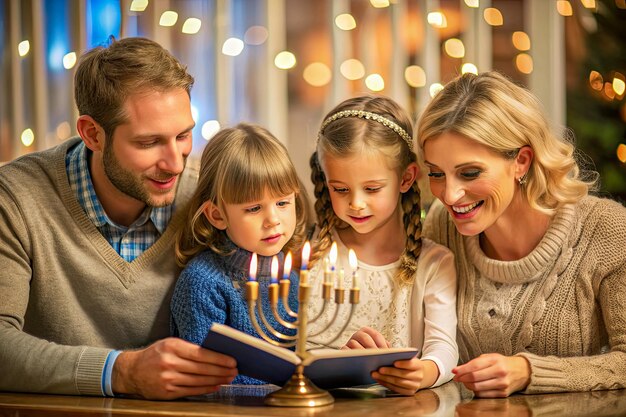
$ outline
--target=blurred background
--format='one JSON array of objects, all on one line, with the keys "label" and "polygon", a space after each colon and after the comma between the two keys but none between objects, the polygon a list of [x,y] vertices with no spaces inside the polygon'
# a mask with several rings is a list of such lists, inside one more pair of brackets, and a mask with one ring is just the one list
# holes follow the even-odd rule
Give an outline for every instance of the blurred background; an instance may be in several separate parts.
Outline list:
[{"label": "blurred background", "polygon": [[248,120],[266,126],[287,146],[305,184],[310,185],[308,159],[313,150],[318,128],[324,115],[341,100],[364,92],[388,95],[405,107],[416,120],[421,110],[442,85],[460,73],[497,69],[538,95],[555,126],[572,128],[579,148],[600,173],[603,194],[626,202],[626,0],[0,0],[0,164],[33,151],[46,149],[76,134],[72,82],[76,60],[84,50],[107,43],[110,37],[144,36],[160,43],[186,64],[197,81],[191,95],[195,122],[194,153],[199,154],[217,129]]}]

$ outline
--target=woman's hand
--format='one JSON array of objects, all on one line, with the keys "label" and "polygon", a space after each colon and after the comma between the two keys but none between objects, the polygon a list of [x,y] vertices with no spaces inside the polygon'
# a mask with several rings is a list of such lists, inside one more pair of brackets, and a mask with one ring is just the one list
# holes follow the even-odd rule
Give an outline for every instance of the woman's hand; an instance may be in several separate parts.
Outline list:
[{"label": "woman's hand", "polygon": [[427,360],[423,361],[416,357],[409,360],[395,361],[393,367],[381,367],[379,370],[372,373],[372,378],[381,385],[402,395],[414,395],[419,389],[431,386],[437,380],[439,373],[438,368],[434,362]]},{"label": "woman's hand", "polygon": [[379,348],[387,348],[391,347],[390,343],[385,340],[384,336],[377,331],[369,327],[362,327],[361,329],[354,333],[350,339],[341,349],[356,349]]},{"label": "woman's hand", "polygon": [[530,382],[530,378],[531,372],[530,365],[524,357],[518,356],[504,356],[500,354],[493,353],[489,354],[484,354],[464,364],[453,369],[454,380],[462,383],[480,397],[507,397],[512,393],[526,388]]}]

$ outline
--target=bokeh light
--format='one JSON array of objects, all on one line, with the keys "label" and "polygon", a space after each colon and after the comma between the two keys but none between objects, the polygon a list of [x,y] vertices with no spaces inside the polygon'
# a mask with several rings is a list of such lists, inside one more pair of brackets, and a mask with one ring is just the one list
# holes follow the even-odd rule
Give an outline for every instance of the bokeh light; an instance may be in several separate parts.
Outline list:
[{"label": "bokeh light", "polygon": [[295,55],[288,51],[282,51],[275,56],[274,62],[275,66],[280,69],[288,69],[292,68],[296,65],[297,61]]},{"label": "bokeh light", "polygon": [[319,62],[315,62],[310,64],[304,69],[303,73],[303,77],[307,83],[313,86],[318,87],[323,86],[329,83],[332,78],[332,74],[330,68],[326,64]]},{"label": "bokeh light", "polygon": [[351,80],[355,80],[363,78],[365,75],[365,69],[363,64],[359,60],[355,59],[349,59],[345,61],[340,65],[340,72],[346,79]]},{"label": "bokeh light", "polygon": [[410,86],[417,88],[422,87],[426,85],[426,76],[425,72],[421,67],[416,65],[413,65],[406,68],[404,73],[405,79]]}]

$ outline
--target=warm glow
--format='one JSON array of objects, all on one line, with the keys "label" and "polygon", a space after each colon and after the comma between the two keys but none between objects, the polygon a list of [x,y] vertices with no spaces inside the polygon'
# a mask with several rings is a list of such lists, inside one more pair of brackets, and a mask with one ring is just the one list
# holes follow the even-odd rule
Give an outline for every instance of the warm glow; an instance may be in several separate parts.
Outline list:
[{"label": "warm glow", "polygon": [[556,2],[557,12],[563,16],[572,16],[573,12],[571,4],[568,0],[559,0]]},{"label": "warm glow", "polygon": [[258,263],[257,258],[257,254],[252,252],[252,256],[250,264],[249,275],[249,279],[252,281],[256,281],[257,271],[257,265]]},{"label": "warm glow", "polygon": [[517,69],[521,72],[525,74],[529,74],[532,73],[533,69],[533,60],[531,56],[525,53],[522,53],[518,54],[515,61]]},{"label": "warm glow", "polygon": [[184,23],[182,28],[182,32],[186,34],[195,34],[199,32],[202,23],[200,19],[196,18],[188,18]]},{"label": "warm glow", "polygon": [[626,9],[626,0],[615,0],[615,3],[618,8],[622,9]]},{"label": "warm glow", "polygon": [[365,81],[366,87],[373,91],[380,91],[384,89],[385,85],[383,77],[379,74],[374,73],[367,76]]},{"label": "warm glow", "polygon": [[330,68],[326,65],[320,62],[316,62],[309,65],[304,69],[303,73],[303,77],[307,83],[313,86],[318,87],[323,86],[327,84],[331,81],[332,75]]},{"label": "warm glow", "polygon": [[29,53],[30,48],[30,44],[28,40],[24,40],[18,44],[18,55],[22,57]]},{"label": "warm glow", "polygon": [[617,156],[621,163],[626,163],[626,145],[624,144],[619,144],[617,150]]},{"label": "warm glow", "polygon": [[462,41],[456,38],[452,38],[447,40],[444,44],[444,49],[447,54],[451,57],[456,58],[463,58],[465,55],[465,49],[464,45]]},{"label": "warm glow", "polygon": [[405,79],[410,86],[416,88],[425,86],[426,82],[426,76],[424,71],[421,67],[416,65],[413,65],[406,68],[404,73]]},{"label": "warm glow", "polygon": [[484,11],[484,18],[487,23],[492,26],[499,26],[503,25],[503,17],[501,13],[498,9],[494,8],[486,8]]},{"label": "warm glow", "polygon": [[271,282],[274,283],[278,281],[278,276],[279,266],[278,259],[276,255],[275,254],[272,258],[271,265]]},{"label": "warm glow", "polygon": [[338,250],[337,243],[333,241],[329,254],[329,260],[330,262],[331,270],[335,270],[338,254]]},{"label": "warm glow", "polygon": [[268,36],[268,32],[266,28],[262,26],[252,26],[244,33],[244,40],[246,44],[253,45],[261,45],[267,40]]},{"label": "warm glow", "polygon": [[288,69],[293,68],[296,64],[296,58],[294,54],[290,52],[286,51],[282,51],[275,56],[274,62],[275,66],[280,69]]},{"label": "warm glow", "polygon": [[309,241],[306,241],[303,247],[302,252],[301,270],[306,270],[308,266],[308,262],[310,257],[311,247]]},{"label": "warm glow", "polygon": [[612,86],[615,93],[619,96],[623,95],[626,88],[626,84],[624,80],[624,76],[622,74],[616,73],[614,77]]},{"label": "warm glow", "polygon": [[596,8],[596,1],[594,0],[581,0],[581,2],[585,8],[594,9]]},{"label": "warm glow", "polygon": [[447,26],[447,20],[444,14],[440,12],[432,12],[428,14],[427,19],[428,23],[432,26],[436,28],[446,28]]},{"label": "warm glow", "polygon": [[603,77],[602,76],[599,72],[595,71],[591,71],[589,76],[589,80],[591,88],[598,91],[601,91],[603,87],[604,83]]},{"label": "warm glow", "polygon": [[291,251],[289,251],[286,256],[285,258],[283,270],[283,279],[289,279],[291,271],[292,265],[292,255]]},{"label": "warm glow", "polygon": [[346,79],[351,80],[355,80],[363,78],[365,75],[365,69],[363,64],[359,60],[355,59],[349,59],[345,61],[340,65],[340,72]]},{"label": "warm glow", "polygon": [[71,129],[70,124],[66,121],[64,121],[59,124],[56,129],[56,136],[60,139],[64,140],[68,138],[69,137],[71,133]]},{"label": "warm glow", "polygon": [[356,22],[354,18],[351,14],[345,13],[346,14],[341,14],[336,17],[335,19],[335,23],[338,28],[347,31],[351,30],[356,28]]},{"label": "warm glow", "polygon": [[461,72],[463,74],[468,73],[472,73],[476,75],[478,75],[478,71],[477,66],[471,63],[465,63],[462,65]]},{"label": "warm glow", "polygon": [[441,91],[444,87],[442,84],[438,83],[434,83],[430,85],[429,91],[431,98],[433,97]]},{"label": "warm glow", "polygon": [[34,134],[33,132],[29,127],[22,132],[21,136],[21,140],[24,146],[28,147],[32,145],[34,141]]},{"label": "warm glow", "polygon": [[201,130],[201,134],[204,139],[208,141],[209,140],[219,131],[221,127],[219,122],[216,120],[210,120],[206,122],[202,126]]},{"label": "warm glow", "polygon": [[531,44],[529,36],[525,32],[521,31],[515,31],[512,36],[512,41],[515,48],[521,51],[527,51],[531,48]]},{"label": "warm glow", "polygon": [[73,68],[76,63],[77,59],[76,53],[75,52],[71,52],[65,55],[64,56],[62,62],[63,62],[63,66],[65,69],[69,69]]},{"label": "warm glow", "polygon": [[244,47],[244,42],[240,39],[234,37],[227,39],[224,43],[222,47],[222,54],[229,56],[238,56],[243,51]]},{"label": "warm glow", "polygon": [[610,100],[613,100],[615,97],[615,91],[613,88],[612,84],[613,83],[605,82],[604,87],[604,93],[606,97]]},{"label": "warm glow", "polygon": [[167,11],[163,12],[158,23],[162,26],[168,27],[172,26],[176,23],[178,18],[178,14],[176,12],[172,11]]},{"label": "warm glow", "polygon": [[130,11],[137,12],[139,12],[143,11],[147,8],[149,1],[147,0],[133,0],[130,6]]},{"label": "warm glow", "polygon": [[371,3],[373,7],[378,8],[384,8],[389,6],[390,5],[389,0],[370,0],[370,4]]},{"label": "warm glow", "polygon": [[349,263],[353,271],[354,270],[358,267],[358,262],[355,251],[353,249],[349,249]]},{"label": "warm glow", "polygon": [[477,8],[479,7],[479,0],[464,0],[465,3],[468,7]]}]

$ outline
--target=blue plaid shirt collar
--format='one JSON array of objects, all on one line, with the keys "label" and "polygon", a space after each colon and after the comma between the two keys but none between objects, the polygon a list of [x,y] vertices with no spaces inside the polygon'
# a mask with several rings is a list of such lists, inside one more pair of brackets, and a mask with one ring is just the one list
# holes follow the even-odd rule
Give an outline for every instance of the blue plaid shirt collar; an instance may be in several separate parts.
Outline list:
[{"label": "blue plaid shirt collar", "polygon": [[[83,142],[79,142],[75,147],[69,150],[66,156],[66,169],[70,185],[81,206],[95,226],[99,229],[116,250],[129,262],[151,246],[165,230],[171,218],[174,208],[173,204],[163,207],[147,207],[136,221],[128,228],[115,223],[108,217],[95,192],[88,167],[88,150]],[[121,248],[119,239],[128,231],[139,231],[142,235],[133,235],[137,241],[130,250],[134,252],[133,256],[125,254],[129,249]]]}]

